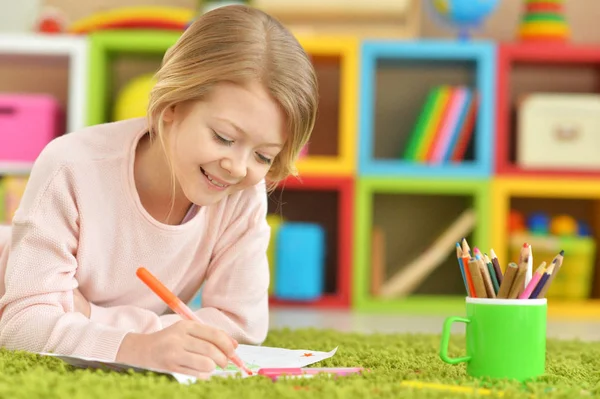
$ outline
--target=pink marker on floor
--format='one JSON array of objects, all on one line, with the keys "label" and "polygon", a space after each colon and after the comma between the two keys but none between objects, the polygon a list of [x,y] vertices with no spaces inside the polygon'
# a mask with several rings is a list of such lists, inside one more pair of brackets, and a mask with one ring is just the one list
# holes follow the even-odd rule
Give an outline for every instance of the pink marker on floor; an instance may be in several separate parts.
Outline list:
[{"label": "pink marker on floor", "polygon": [[279,378],[285,376],[291,376],[295,377],[300,376],[302,377],[307,376],[313,376],[322,373],[331,374],[339,376],[361,373],[364,369],[360,367],[351,367],[313,368],[261,368],[257,374],[268,377],[275,381]]}]

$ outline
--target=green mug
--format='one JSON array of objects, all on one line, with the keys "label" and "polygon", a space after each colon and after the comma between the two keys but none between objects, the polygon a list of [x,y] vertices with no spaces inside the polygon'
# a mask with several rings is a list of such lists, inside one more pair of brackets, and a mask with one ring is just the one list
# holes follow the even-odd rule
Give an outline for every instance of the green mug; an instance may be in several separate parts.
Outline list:
[{"label": "green mug", "polygon": [[[448,317],[444,322],[441,340],[440,356],[443,361],[450,364],[466,362],[467,374],[471,376],[498,379],[511,379],[521,381],[534,379],[545,374],[547,313],[547,298],[533,299],[503,299],[466,297],[466,317]],[[466,356],[453,358],[448,356],[448,347],[451,331],[451,327],[453,322],[462,322],[466,324]]]}]

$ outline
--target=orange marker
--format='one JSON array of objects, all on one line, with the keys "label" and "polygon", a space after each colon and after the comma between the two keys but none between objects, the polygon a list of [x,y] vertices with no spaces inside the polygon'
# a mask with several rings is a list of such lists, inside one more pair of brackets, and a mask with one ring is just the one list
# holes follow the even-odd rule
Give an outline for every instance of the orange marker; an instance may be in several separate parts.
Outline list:
[{"label": "orange marker", "polygon": [[[189,307],[144,267],[139,267],[136,272],[136,275],[175,312],[187,320],[193,320],[202,323]],[[235,353],[231,359],[231,360],[235,365],[250,375],[252,375],[252,371],[247,368],[239,357]]]}]

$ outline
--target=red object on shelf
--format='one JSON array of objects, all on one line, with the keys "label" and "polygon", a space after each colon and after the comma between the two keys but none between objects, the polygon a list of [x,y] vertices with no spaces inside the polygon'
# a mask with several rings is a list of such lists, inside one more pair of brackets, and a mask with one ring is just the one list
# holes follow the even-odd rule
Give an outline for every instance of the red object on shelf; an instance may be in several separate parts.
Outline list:
[{"label": "red object on shelf", "polygon": [[338,258],[336,286],[337,292],[325,295],[321,298],[311,302],[280,300],[271,296],[269,303],[274,307],[282,306],[289,307],[316,308],[349,308],[351,295],[353,235],[354,180],[352,176],[328,177],[309,176],[300,178],[290,177],[278,185],[284,190],[339,191],[338,208],[338,237],[337,244]]},{"label": "red object on shelf", "polygon": [[564,6],[560,3],[547,2],[545,3],[530,3],[526,5],[526,12],[533,13],[560,13],[564,12]]},{"label": "red object on shelf", "polygon": [[511,73],[515,63],[537,64],[541,65],[548,64],[568,66],[578,64],[597,64],[600,68],[600,46],[588,45],[575,45],[568,43],[503,43],[498,46],[497,69],[496,128],[496,143],[495,170],[498,175],[559,177],[600,177],[600,171],[596,170],[582,171],[558,169],[524,169],[509,160],[509,150],[512,145],[510,127],[511,115],[511,96],[510,89]]}]

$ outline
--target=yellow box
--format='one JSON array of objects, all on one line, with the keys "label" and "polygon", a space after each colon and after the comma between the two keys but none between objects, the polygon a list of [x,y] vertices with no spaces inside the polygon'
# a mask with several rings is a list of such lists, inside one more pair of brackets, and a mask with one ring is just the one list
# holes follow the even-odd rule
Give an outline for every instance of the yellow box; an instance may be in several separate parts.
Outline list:
[{"label": "yellow box", "polygon": [[565,251],[564,260],[559,272],[555,277],[547,292],[546,297],[550,299],[561,299],[570,300],[589,299],[592,287],[594,274],[596,246],[593,237],[564,237],[549,235],[541,236],[526,234],[514,234],[509,238],[510,261],[518,262],[519,254],[524,242],[531,244],[534,262],[533,267],[534,271],[542,262],[546,261],[546,267],[549,267],[553,259],[561,250]]},{"label": "yellow box", "polygon": [[275,256],[277,244],[277,240],[278,232],[279,228],[284,221],[284,220],[280,215],[274,214],[268,214],[266,218],[269,225],[271,229],[269,245],[267,251],[267,255],[269,266],[270,273],[270,277],[269,294],[273,294],[275,286],[275,279],[276,267]]}]

